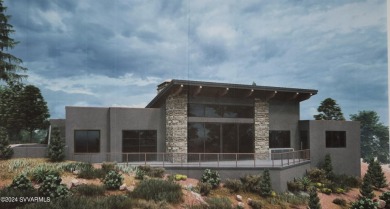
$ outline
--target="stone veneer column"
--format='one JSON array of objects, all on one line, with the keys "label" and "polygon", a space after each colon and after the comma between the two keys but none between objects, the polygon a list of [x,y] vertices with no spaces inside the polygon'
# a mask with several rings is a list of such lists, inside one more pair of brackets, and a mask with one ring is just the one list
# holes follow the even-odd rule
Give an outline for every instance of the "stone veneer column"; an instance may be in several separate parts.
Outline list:
[{"label": "stone veneer column", "polygon": [[[187,153],[187,131],[188,133],[187,126],[187,94],[181,94],[177,96],[169,95],[166,100],[166,152],[169,153]],[[186,154],[181,155],[174,155],[170,160],[173,162],[186,162],[187,156]]]},{"label": "stone veneer column", "polygon": [[259,154],[261,155],[257,155],[257,158],[262,159],[268,159],[269,147],[269,103],[267,102],[262,101],[261,99],[255,98],[254,107],[254,118],[255,126],[254,124],[255,146],[255,153]]}]

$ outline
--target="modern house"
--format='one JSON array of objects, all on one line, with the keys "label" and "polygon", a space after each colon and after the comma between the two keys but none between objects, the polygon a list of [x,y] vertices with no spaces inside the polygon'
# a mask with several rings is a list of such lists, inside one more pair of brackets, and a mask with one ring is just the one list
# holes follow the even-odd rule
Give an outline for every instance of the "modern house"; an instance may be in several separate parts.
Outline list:
[{"label": "modern house", "polygon": [[[218,167],[227,168],[223,171],[227,175],[237,172],[249,171],[258,172],[259,168],[270,168],[278,178],[288,180],[322,161],[327,153],[331,154],[335,172],[360,176],[360,122],[344,121],[300,121],[300,103],[316,94],[318,90],[221,83],[181,80],[169,80],[158,85],[156,97],[144,108],[96,107],[66,107],[65,132],[68,159],[95,162],[109,161],[126,162],[161,162],[165,165],[170,164],[188,170],[190,166],[203,168],[214,164],[207,164],[207,162],[218,162]],[[286,189],[285,184],[277,190]],[[52,121],[58,124],[64,121]]]}]

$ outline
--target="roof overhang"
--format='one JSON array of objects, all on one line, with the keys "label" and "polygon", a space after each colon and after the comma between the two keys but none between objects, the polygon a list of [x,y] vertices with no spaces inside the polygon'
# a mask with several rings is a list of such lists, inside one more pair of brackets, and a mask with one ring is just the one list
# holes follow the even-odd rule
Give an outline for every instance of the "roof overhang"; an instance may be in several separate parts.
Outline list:
[{"label": "roof overhang", "polygon": [[262,86],[252,85],[234,84],[224,83],[208,82],[196,81],[182,80],[171,80],[158,85],[161,89],[155,98],[146,106],[147,108],[160,107],[164,103],[166,98],[170,95],[178,95],[185,92],[191,97],[218,97],[241,98],[259,98],[265,101],[274,100],[291,101],[291,100],[300,102],[309,99],[313,95],[317,94],[318,90],[308,89],[291,88]]}]

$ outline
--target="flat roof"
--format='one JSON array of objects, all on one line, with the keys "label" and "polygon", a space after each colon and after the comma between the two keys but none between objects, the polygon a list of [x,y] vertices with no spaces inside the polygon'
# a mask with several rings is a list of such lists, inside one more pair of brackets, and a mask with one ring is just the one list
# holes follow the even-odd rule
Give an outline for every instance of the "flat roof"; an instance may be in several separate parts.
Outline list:
[{"label": "flat roof", "polygon": [[171,94],[179,94],[185,90],[191,96],[220,97],[249,98],[259,98],[269,100],[269,99],[290,100],[294,100],[302,101],[308,99],[313,95],[317,94],[318,90],[296,88],[276,87],[266,86],[250,85],[240,84],[224,83],[200,81],[180,80],[172,79],[174,80],[168,80],[158,85],[159,91],[155,98],[146,106],[147,108],[160,106],[167,96]]}]

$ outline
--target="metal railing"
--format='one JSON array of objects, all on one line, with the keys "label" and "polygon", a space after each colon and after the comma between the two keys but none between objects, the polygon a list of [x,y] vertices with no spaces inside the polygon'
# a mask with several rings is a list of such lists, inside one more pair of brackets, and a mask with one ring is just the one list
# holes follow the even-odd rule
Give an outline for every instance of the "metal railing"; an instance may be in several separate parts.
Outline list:
[{"label": "metal railing", "polygon": [[146,165],[164,167],[237,167],[284,167],[310,161],[310,150],[299,150],[299,151],[276,153],[271,153],[270,157],[268,153],[187,153],[99,153],[95,154],[85,153],[81,153],[73,154],[72,160],[92,162],[101,162],[105,161],[123,163],[136,166],[139,165]]}]

